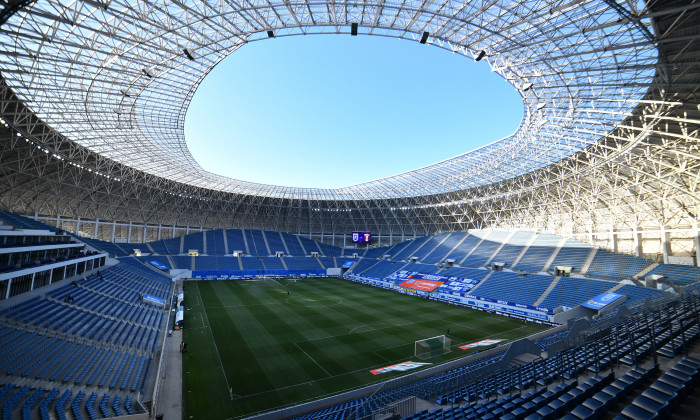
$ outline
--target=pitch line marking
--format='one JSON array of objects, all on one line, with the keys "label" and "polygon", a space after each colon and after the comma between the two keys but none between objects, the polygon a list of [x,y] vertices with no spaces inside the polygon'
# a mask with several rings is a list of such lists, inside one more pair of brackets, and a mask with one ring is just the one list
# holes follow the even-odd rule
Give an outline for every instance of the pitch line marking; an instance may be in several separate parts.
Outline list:
[{"label": "pitch line marking", "polygon": [[[250,394],[243,395],[242,398],[257,396],[266,394],[280,390],[292,388],[299,386],[313,384],[324,380],[326,379],[318,379],[301,383],[289,385],[286,386]],[[331,378],[342,377],[342,376],[370,370],[373,366],[365,367],[337,375],[332,375]],[[465,355],[448,361],[453,361],[472,356],[473,355]],[[524,326],[520,326],[503,332],[508,332],[524,328]],[[382,381],[372,382],[365,385],[368,386]],[[512,341],[512,339],[500,344],[501,345]],[[493,334],[484,338],[486,338],[499,334]],[[386,349],[389,349],[400,346],[393,346]],[[325,396],[338,394],[331,393]],[[305,341],[311,341],[310,339]]]},{"label": "pitch line marking", "polygon": [[298,348],[310,359],[318,366],[331,378],[334,376],[332,375],[322,366],[312,357],[299,346],[296,341],[294,343],[297,348]]},{"label": "pitch line marking", "polygon": [[[226,382],[227,390],[230,394],[231,400],[233,400],[233,395],[230,390],[232,389],[228,381],[226,374],[218,349],[218,347],[211,328],[209,328],[210,333],[212,338],[219,362],[220,362],[220,366],[222,370],[222,374]],[[206,321],[207,325],[210,325],[206,311],[206,307],[205,306],[203,311],[205,318],[206,316]],[[196,282],[199,295],[201,296],[201,292],[200,292],[198,283]]]}]

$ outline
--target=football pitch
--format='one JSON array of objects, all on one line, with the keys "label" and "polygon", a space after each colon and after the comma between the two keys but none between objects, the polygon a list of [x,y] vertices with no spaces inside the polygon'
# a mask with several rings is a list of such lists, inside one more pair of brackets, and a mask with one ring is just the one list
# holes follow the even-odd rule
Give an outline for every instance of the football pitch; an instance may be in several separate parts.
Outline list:
[{"label": "football pitch", "polygon": [[[462,350],[457,346],[487,338],[513,340],[549,328],[544,326],[420,298],[335,278],[315,278],[294,280],[224,281],[192,281],[183,283],[187,307],[183,337],[188,349],[183,356],[183,387],[184,419],[228,419],[285,406],[395,377],[404,373],[371,374],[371,370],[410,360],[439,363],[468,355],[471,351]],[[437,358],[420,361],[414,357],[414,341],[444,334],[449,328],[453,351]]]}]

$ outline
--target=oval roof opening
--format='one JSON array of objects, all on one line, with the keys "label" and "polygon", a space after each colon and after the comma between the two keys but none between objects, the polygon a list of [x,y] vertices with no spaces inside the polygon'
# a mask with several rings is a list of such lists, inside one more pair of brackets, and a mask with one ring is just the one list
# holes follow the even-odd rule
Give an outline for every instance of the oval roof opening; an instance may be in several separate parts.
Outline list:
[{"label": "oval roof opening", "polygon": [[512,134],[518,128],[523,116],[523,102],[517,90],[497,74],[492,72],[486,62],[475,62],[460,55],[427,45],[382,37],[336,35],[332,36],[292,36],[247,44],[223,60],[203,79],[188,108],[185,126],[185,138],[192,155],[204,169],[221,175],[252,182],[299,187],[338,188],[408,171],[464,153]]}]

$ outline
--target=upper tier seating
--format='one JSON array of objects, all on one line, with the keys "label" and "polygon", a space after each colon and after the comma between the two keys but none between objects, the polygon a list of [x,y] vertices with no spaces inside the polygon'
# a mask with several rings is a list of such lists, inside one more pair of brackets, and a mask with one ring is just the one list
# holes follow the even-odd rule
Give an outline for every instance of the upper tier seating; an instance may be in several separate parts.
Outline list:
[{"label": "upper tier seating", "polygon": [[245,242],[243,236],[243,232],[238,229],[226,229],[225,232],[228,248],[229,253],[232,253],[238,251],[245,253],[247,253]]},{"label": "upper tier seating", "polygon": [[187,252],[190,250],[196,250],[200,253],[204,253],[203,232],[196,232],[184,236],[184,247],[183,251]]},{"label": "upper tier seating", "polygon": [[573,271],[580,272],[593,247],[588,244],[571,239],[567,239],[565,243],[561,248],[554,259],[552,266],[564,266],[571,267]]},{"label": "upper tier seating", "polygon": [[475,267],[484,266],[491,258],[504,241],[511,233],[508,231],[494,231],[484,233],[488,236],[477,246],[467,258],[462,261],[461,265],[469,267]]},{"label": "upper tier seating", "polygon": [[424,263],[436,263],[444,261],[451,252],[467,237],[468,233],[466,232],[452,232],[447,235],[448,236],[427,255],[422,260]]},{"label": "upper tier seating", "polygon": [[492,262],[504,262],[507,267],[512,266],[515,261],[522,252],[534,234],[533,232],[525,231],[516,231],[503,246],[493,258]]},{"label": "upper tier seating", "polygon": [[625,254],[613,253],[603,249],[598,249],[585,275],[619,280],[632,277],[653,263],[651,261]]},{"label": "upper tier seating", "polygon": [[277,252],[281,252],[286,255],[288,254],[287,252],[281,236],[279,232],[269,231],[262,231],[267,241],[270,251],[273,255]]},{"label": "upper tier seating", "polygon": [[561,238],[558,236],[545,233],[539,233],[514,267],[516,270],[531,271],[542,271],[545,265],[550,258]]},{"label": "upper tier seating", "polygon": [[225,255],[226,253],[225,245],[224,240],[224,230],[211,230],[206,232],[206,255]]}]

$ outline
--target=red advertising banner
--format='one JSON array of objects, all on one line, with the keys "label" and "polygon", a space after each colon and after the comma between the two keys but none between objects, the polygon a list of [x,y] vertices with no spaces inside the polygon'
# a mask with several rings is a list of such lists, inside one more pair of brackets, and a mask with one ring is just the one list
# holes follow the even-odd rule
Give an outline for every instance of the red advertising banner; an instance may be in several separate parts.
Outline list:
[{"label": "red advertising banner", "polygon": [[430,365],[432,363],[425,363],[419,362],[407,361],[401,363],[369,371],[374,375],[378,375],[383,373],[394,372],[402,372],[418,368],[426,365]]},{"label": "red advertising banner", "polygon": [[490,346],[505,341],[504,339],[485,339],[480,341],[460,346],[459,347],[460,349],[464,349],[465,350],[473,348],[478,347]]},{"label": "red advertising banner", "polygon": [[438,281],[426,280],[414,279],[408,278],[410,279],[403,282],[398,285],[400,287],[408,288],[421,291],[431,292],[440,286],[444,284],[444,282]]}]

